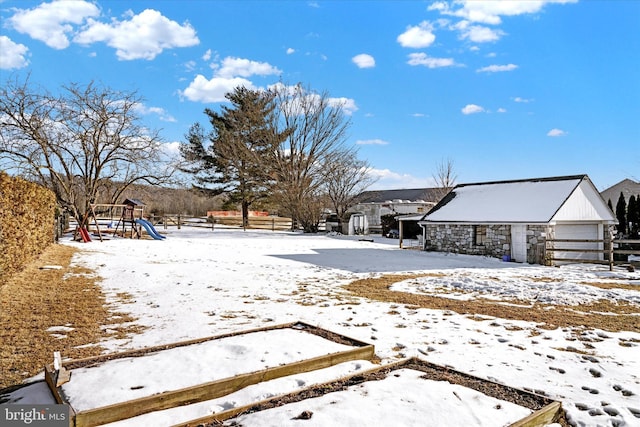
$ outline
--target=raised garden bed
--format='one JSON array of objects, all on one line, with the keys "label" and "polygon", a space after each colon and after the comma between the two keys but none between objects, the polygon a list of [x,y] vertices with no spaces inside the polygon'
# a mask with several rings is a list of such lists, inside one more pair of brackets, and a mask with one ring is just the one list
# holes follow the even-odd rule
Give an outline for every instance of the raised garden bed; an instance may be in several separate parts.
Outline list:
[{"label": "raised garden bed", "polygon": [[[95,426],[133,417],[150,412],[213,399],[224,396],[250,385],[289,375],[321,369],[352,360],[371,360],[374,356],[374,349],[372,345],[301,322],[286,324],[221,335],[132,351],[79,360],[72,360],[45,367],[45,379],[58,403],[70,404],[72,412],[72,426]],[[69,382],[63,379],[65,371],[71,374]]]},{"label": "raised garden bed", "polygon": [[[295,420],[305,420],[305,425],[327,425],[327,420],[339,420],[342,425],[411,425],[410,421],[418,418],[423,425],[508,425],[512,427],[542,427],[554,422],[568,426],[560,403],[549,398],[469,375],[415,358],[411,358],[396,363],[373,369],[334,381],[309,387],[297,392],[234,408],[174,426],[195,427],[210,427],[223,425],[296,425]],[[360,406],[358,399],[368,400],[368,404]],[[480,413],[474,413],[474,408],[481,408]]]}]

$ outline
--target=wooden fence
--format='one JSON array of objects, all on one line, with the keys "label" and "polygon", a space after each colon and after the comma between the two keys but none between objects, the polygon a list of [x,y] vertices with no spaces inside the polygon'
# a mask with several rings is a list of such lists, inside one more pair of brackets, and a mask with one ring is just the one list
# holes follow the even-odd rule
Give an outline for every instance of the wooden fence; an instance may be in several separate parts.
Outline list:
[{"label": "wooden fence", "polygon": [[[219,225],[227,227],[243,228],[242,217],[232,216],[198,217],[193,217],[176,214],[174,215],[150,216],[149,220],[156,227],[161,225],[166,229],[170,226],[176,226],[179,230],[182,226],[193,227],[209,228],[213,231]],[[250,216],[248,219],[248,229],[259,229],[277,231],[292,230],[292,222],[291,218],[268,216]]]},{"label": "wooden fence", "polygon": [[[546,239],[545,260],[550,263],[557,262],[588,263],[593,263],[608,264],[611,271],[615,263],[626,263],[629,261],[621,261],[615,260],[615,254],[626,255],[636,255],[640,256],[640,240],[622,239],[612,239],[608,240],[602,239]],[[587,255],[586,257],[559,257],[556,253],[571,253]],[[575,245],[595,244],[602,245],[602,249],[597,249],[578,247]],[[597,255],[602,254],[604,259],[594,259],[588,255]],[[629,249],[622,249],[626,246]]]}]

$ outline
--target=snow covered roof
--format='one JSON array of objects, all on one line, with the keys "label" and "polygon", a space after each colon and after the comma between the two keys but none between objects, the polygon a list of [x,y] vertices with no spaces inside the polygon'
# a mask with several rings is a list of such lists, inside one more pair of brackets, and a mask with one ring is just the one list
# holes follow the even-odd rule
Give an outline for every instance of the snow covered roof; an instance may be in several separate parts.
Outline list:
[{"label": "snow covered roof", "polygon": [[415,189],[378,190],[365,191],[360,194],[357,199],[359,203],[382,203],[400,200],[406,202],[410,202],[437,201],[438,188],[419,188]]},{"label": "snow covered roof", "polygon": [[466,184],[456,185],[421,221],[428,222],[498,223],[548,223],[555,220],[570,221],[603,221],[614,223],[615,219],[586,174],[571,176]]}]

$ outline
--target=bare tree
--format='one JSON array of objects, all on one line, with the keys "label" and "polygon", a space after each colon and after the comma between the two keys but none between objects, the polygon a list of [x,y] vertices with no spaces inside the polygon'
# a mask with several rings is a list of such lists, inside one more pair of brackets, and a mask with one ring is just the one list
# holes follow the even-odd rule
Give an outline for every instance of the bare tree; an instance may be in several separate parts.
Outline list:
[{"label": "bare tree", "polygon": [[357,158],[357,152],[354,150],[337,150],[324,160],[323,169],[326,194],[331,203],[333,209],[337,215],[340,228],[345,215],[349,208],[356,204],[358,195],[364,191],[372,184],[376,181],[376,178],[369,174],[370,166],[368,162]]},{"label": "bare tree", "polygon": [[450,159],[442,159],[436,166],[436,171],[433,176],[435,182],[437,201],[441,200],[449,191],[455,187],[456,183],[457,175],[454,170],[454,162]]},{"label": "bare tree", "polygon": [[90,204],[98,201],[114,203],[127,188],[135,183],[159,184],[167,181],[171,175],[171,168],[162,169],[163,159],[158,132],[148,129],[141,124],[137,112],[142,100],[135,92],[122,92],[90,83],[84,86],[74,83],[62,87],[59,95],[54,95],[29,83],[28,79],[21,83],[17,79],[8,81],[0,90],[0,165],[8,171],[43,184],[53,191],[60,206],[79,219],[87,212]]},{"label": "bare tree", "polygon": [[279,83],[275,89],[279,115],[277,127],[292,130],[276,154],[274,173],[278,184],[274,191],[274,196],[279,206],[308,232],[316,232],[322,215],[322,204],[317,202],[325,195],[324,188],[326,176],[324,172],[327,162],[335,152],[343,150],[347,130],[350,124],[343,111],[342,105],[333,103],[327,93],[317,93],[298,85],[289,87]]}]

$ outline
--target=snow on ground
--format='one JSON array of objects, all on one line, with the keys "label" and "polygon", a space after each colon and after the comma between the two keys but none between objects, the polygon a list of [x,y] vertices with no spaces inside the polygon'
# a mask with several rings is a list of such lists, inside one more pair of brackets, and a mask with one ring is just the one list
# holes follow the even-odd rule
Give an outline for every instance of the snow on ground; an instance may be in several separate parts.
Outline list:
[{"label": "snow on ground", "polygon": [[[489,318],[480,320],[450,312],[402,306],[357,298],[340,287],[354,279],[378,276],[387,273],[430,273],[427,277],[397,283],[393,289],[456,298],[481,298],[569,304],[606,298],[638,304],[640,291],[599,288],[583,284],[604,281],[640,285],[640,274],[616,268],[614,272],[597,265],[575,265],[556,268],[505,263],[497,259],[397,249],[397,240],[378,238],[371,242],[348,236],[307,235],[283,232],[170,228],[165,241],[120,239],[89,243],[63,242],[82,249],[73,262],[91,269],[102,278],[101,286],[114,308],[138,318],[136,324],[147,326],[144,331],[125,340],[111,340],[100,343],[110,351],[121,351],[289,322],[299,320],[373,344],[383,363],[414,356],[517,388],[545,392],[551,399],[561,400],[571,422],[581,426],[640,426],[640,333],[591,330],[582,334],[590,340],[588,354],[566,350],[584,349],[571,329],[545,330],[530,322]],[[176,415],[164,411],[153,414],[155,426],[199,417],[211,411],[242,405],[248,399],[262,398],[371,367],[368,363],[353,362],[327,370],[275,380],[199,406],[193,413]],[[46,395],[39,385],[16,392],[28,401],[42,401]],[[483,425],[494,425],[491,404],[476,407]],[[315,425],[337,424],[319,406],[314,411]],[[346,404],[365,412],[374,400],[352,399]],[[423,412],[404,425],[426,425]],[[392,389],[407,385],[392,378]],[[51,331],[60,334],[62,328]]]}]

